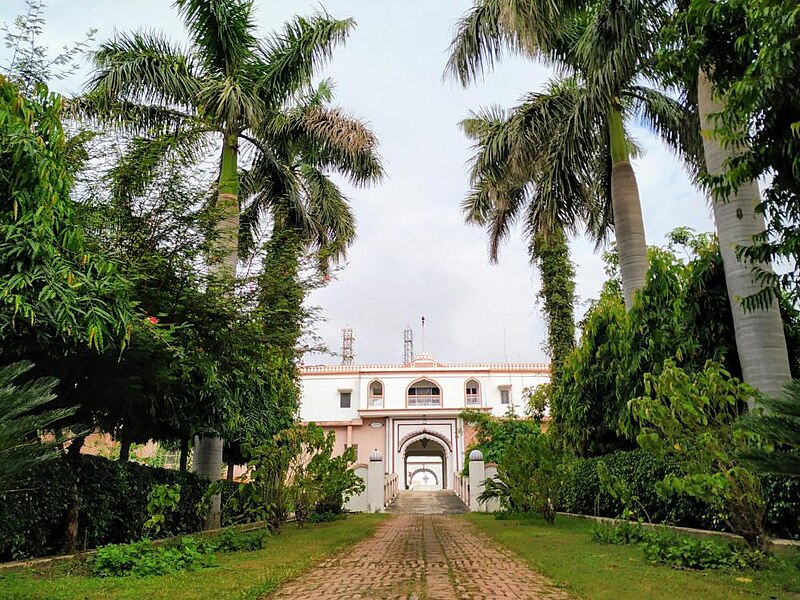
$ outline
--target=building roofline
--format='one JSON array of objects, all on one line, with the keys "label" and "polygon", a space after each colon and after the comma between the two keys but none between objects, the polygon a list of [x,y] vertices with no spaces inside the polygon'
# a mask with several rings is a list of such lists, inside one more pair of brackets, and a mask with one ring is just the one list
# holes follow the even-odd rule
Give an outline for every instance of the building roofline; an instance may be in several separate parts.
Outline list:
[{"label": "building roofline", "polygon": [[474,373],[491,373],[495,372],[508,373],[531,373],[545,375],[550,375],[550,365],[546,363],[501,363],[470,363],[448,364],[437,363],[416,365],[412,363],[407,365],[390,364],[378,365],[305,365],[299,367],[300,376],[327,375],[353,375],[400,374],[409,373],[413,374],[432,373],[457,373],[461,372]]}]

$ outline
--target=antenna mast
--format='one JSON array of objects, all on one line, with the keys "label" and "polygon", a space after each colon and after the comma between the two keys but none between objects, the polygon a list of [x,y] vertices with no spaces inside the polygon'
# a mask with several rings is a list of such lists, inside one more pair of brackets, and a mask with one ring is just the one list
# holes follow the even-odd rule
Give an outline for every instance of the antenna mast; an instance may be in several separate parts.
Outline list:
[{"label": "antenna mast", "polygon": [[426,320],[424,316],[421,317],[422,335],[422,350],[424,354],[426,350],[425,337],[425,322]]},{"label": "antenna mast", "polygon": [[352,365],[354,358],[354,334],[352,328],[348,325],[342,330],[342,349],[341,351],[342,365]]},{"label": "antenna mast", "polygon": [[413,349],[413,331],[408,324],[404,331],[404,364],[407,365],[411,364],[413,361],[414,350]]}]

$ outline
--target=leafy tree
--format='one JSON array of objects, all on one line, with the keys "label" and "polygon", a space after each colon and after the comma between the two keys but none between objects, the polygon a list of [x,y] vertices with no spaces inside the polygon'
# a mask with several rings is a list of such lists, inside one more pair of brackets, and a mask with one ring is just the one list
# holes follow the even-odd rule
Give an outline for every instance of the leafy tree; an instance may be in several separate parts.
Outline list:
[{"label": "leafy tree", "polygon": [[498,462],[508,446],[512,444],[514,439],[519,435],[536,434],[540,433],[540,424],[536,420],[519,418],[513,416],[500,418],[494,417],[483,412],[471,410],[466,410],[461,412],[459,416],[463,422],[475,428],[475,440],[466,451],[467,456],[472,449],[480,449],[486,462]]},{"label": "leafy tree", "polygon": [[733,377],[718,364],[709,361],[701,371],[689,373],[668,361],[659,375],[648,375],[645,380],[645,395],[629,402],[632,417],[642,426],[637,441],[642,447],[659,455],[671,453],[677,460],[682,473],[668,475],[658,486],[659,494],[677,493],[695,497],[709,504],[728,525],[733,532],[741,535],[751,547],[764,551],[767,546],[764,534],[764,517],[765,507],[760,480],[757,473],[746,468],[738,458],[739,454],[751,448],[759,448],[762,442],[757,435],[735,426],[736,420],[746,409],[747,403],[757,391]]},{"label": "leafy tree", "polygon": [[[671,27],[665,29],[662,68],[683,85],[697,105],[702,129],[707,183],[711,184],[712,205],[720,241],[739,354],[746,381],[765,393],[779,393],[791,376],[779,305],[780,292],[770,263],[773,258],[793,254],[783,237],[797,223],[794,197],[798,190],[797,141],[790,129],[800,116],[796,105],[798,64],[790,48],[796,44],[800,24],[796,7],[791,2],[753,3],[739,1],[720,3],[703,0],[691,0],[679,3]],[[762,205],[757,179],[767,172],[776,176],[767,193],[767,202]],[[774,238],[766,231],[763,208],[771,210]]]},{"label": "leafy tree", "polygon": [[57,380],[42,378],[20,383],[20,379],[32,370],[33,365],[29,362],[18,362],[0,368],[0,491],[5,492],[14,484],[15,480],[39,462],[57,457],[59,453],[59,445],[63,440],[58,437],[41,438],[43,431],[71,414],[75,409],[53,409],[49,406],[56,397],[54,390]]}]

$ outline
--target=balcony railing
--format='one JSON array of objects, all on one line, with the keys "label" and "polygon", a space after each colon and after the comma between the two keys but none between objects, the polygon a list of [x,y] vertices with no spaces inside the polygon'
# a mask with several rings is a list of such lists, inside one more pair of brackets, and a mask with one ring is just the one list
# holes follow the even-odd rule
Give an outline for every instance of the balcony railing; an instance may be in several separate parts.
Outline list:
[{"label": "balcony railing", "polygon": [[480,406],[481,402],[480,396],[476,395],[467,395],[466,398],[466,406]]},{"label": "balcony railing", "polygon": [[428,407],[441,406],[441,395],[416,395],[414,396],[408,396],[408,400],[407,403],[408,407]]},{"label": "balcony railing", "polygon": [[383,397],[369,397],[368,400],[368,407],[371,408],[382,408],[383,406]]}]

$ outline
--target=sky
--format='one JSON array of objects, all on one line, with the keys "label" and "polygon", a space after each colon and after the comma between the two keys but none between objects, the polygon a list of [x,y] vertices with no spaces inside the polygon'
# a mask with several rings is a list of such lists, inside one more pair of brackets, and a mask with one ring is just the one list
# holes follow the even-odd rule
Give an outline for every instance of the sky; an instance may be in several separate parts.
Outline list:
[{"label": "sky", "polygon": [[[358,23],[345,47],[339,48],[321,75],[335,80],[335,104],[367,122],[377,134],[387,175],[382,184],[357,190],[342,182],[358,219],[358,237],[344,265],[330,285],[313,293],[308,302],[321,308],[324,318],[317,331],[332,350],[340,348],[342,328],[349,324],[355,332],[355,363],[401,363],[404,327],[409,323],[415,332],[415,351],[422,351],[421,317],[425,316],[425,349],[442,362],[547,361],[543,346],[546,330],[537,298],[539,274],[530,266],[521,230],[512,232],[497,264],[489,264],[485,231],[465,225],[459,207],[468,189],[468,161],[473,151],[457,124],[472,111],[486,105],[514,106],[524,93],[539,90],[552,75],[546,67],[518,58],[504,59],[485,79],[466,89],[442,76],[456,20],[467,11],[473,0],[426,1],[348,0],[305,1],[255,0],[258,29],[263,36],[279,28],[290,16],[324,10],[338,18],[352,17]],[[632,131],[645,154],[633,162],[639,185],[648,244],[661,245],[669,231],[681,225],[708,232],[713,226],[705,199],[694,189],[675,157],[647,130],[633,122]],[[175,41],[185,41],[178,15],[167,0],[48,0],[47,25],[41,43],[54,49],[82,38],[88,28],[98,29],[95,40],[107,40],[116,32],[143,28],[163,30]],[[576,265],[577,313],[582,314],[588,300],[596,297],[605,278],[601,256],[584,237],[571,240],[572,259]],[[0,23],[10,21],[25,9],[23,0],[1,0]],[[53,87],[65,92],[79,92],[89,73],[88,67]],[[337,356],[309,355],[306,364],[339,362]],[[7,50],[0,48],[0,64],[7,64]]]}]

